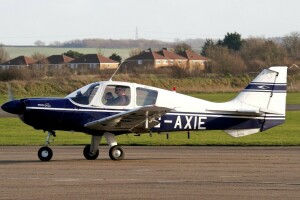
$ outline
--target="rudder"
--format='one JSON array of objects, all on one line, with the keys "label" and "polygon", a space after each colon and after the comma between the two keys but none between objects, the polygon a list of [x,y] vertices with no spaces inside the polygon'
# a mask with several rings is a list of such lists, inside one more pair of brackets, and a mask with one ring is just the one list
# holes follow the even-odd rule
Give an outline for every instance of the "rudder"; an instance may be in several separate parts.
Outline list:
[{"label": "rudder", "polygon": [[287,66],[278,66],[274,67],[271,67],[262,71],[233,101],[238,101],[243,104],[249,106],[253,106],[258,108],[263,111],[263,110],[271,112],[274,114],[280,114],[285,115],[286,105],[287,76]]}]

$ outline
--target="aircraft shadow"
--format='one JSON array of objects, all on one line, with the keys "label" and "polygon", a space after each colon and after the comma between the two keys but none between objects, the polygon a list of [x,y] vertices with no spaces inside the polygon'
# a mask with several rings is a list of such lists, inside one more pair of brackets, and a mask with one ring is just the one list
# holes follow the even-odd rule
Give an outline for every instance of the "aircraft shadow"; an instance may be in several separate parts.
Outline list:
[{"label": "aircraft shadow", "polygon": [[[54,159],[48,162],[43,162],[37,159],[38,160],[0,160],[0,165],[21,164],[30,163],[51,163],[56,162],[54,163],[65,162],[102,162],[100,161],[109,162],[117,162],[115,161],[110,160],[112,159],[106,158],[108,159],[105,158],[101,159],[94,160],[78,159],[74,159],[56,160]],[[128,158],[121,161],[119,162],[134,161],[143,161],[160,160],[168,160],[173,158]]]},{"label": "aircraft shadow", "polygon": [[15,164],[30,163],[36,163],[41,161],[37,160],[0,160],[0,165],[11,164]]}]

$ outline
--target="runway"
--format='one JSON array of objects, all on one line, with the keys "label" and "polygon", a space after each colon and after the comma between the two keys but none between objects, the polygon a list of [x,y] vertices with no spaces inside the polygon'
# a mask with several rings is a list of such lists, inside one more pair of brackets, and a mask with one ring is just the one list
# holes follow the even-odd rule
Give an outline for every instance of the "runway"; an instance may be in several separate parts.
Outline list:
[{"label": "runway", "polygon": [[240,199],[300,199],[300,147],[174,147],[123,147],[126,153],[124,161],[111,161],[108,156],[108,147],[100,146],[100,158],[91,162],[84,159],[82,153],[83,146],[73,146],[69,147],[53,146],[54,156],[50,162],[40,162],[36,154],[39,148],[35,146],[17,147],[6,147],[0,146],[0,199]]}]

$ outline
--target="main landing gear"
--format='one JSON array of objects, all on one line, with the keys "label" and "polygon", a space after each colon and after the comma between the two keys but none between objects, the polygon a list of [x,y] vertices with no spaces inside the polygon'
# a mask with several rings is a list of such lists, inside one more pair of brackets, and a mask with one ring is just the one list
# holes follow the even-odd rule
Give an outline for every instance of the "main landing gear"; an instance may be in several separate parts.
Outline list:
[{"label": "main landing gear", "polygon": [[[104,136],[107,142],[110,147],[109,152],[109,157],[113,160],[121,160],[125,157],[125,153],[122,147],[118,145],[114,134],[110,133],[104,133],[103,137]],[[94,160],[98,158],[99,154],[99,146],[102,136],[92,136],[91,139],[91,144],[86,145],[83,150],[83,154],[86,159],[89,160]],[[38,156],[41,161],[48,161],[52,159],[53,153],[50,147],[48,147],[50,144],[49,140],[50,142],[51,137],[56,137],[56,135],[54,131],[48,131],[47,137],[46,138],[46,142],[45,146],[41,147],[38,152]]]},{"label": "main landing gear", "polygon": [[48,136],[47,134],[45,146],[41,147],[38,152],[38,156],[41,161],[47,161],[51,160],[52,156],[53,156],[53,152],[52,152],[51,148],[48,147],[48,145],[50,145],[49,139],[50,141],[51,136],[56,137],[56,135],[54,131],[48,131]]},{"label": "main landing gear", "polygon": [[[110,147],[109,153],[109,157],[113,160],[121,160],[124,158],[125,154],[122,147],[118,145],[117,144],[114,134],[105,132],[107,133],[104,133],[104,137],[106,138],[107,142]],[[91,145],[86,145],[83,151],[83,154],[86,159],[90,160],[94,160],[98,157],[99,153],[98,147],[101,140],[102,136],[92,136],[91,139]]]},{"label": "main landing gear", "polygon": [[[104,133],[104,137],[106,138],[107,142],[110,147],[109,153],[109,157],[113,160],[121,160],[124,158],[125,154],[122,147],[118,145],[117,144],[115,137],[115,135],[111,133]],[[83,153],[84,157],[88,160],[96,160],[99,155],[99,149],[98,149],[102,136],[92,136],[91,139],[91,144],[86,145],[84,149],[83,148]],[[50,141],[51,137],[56,137],[56,135],[54,131],[48,131],[48,134],[47,134],[45,146],[41,147],[38,152],[38,156],[41,161],[50,161],[53,155],[53,153],[50,147],[47,147],[50,145]],[[54,141],[54,139],[51,140]]]}]

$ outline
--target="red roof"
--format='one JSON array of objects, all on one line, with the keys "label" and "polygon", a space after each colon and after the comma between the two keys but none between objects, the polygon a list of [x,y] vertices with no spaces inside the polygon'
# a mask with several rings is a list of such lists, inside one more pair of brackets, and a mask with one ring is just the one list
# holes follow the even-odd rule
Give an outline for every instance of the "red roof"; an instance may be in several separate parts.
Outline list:
[{"label": "red roof", "polygon": [[209,60],[209,59],[201,55],[197,54],[194,52],[190,50],[185,50],[184,52],[180,54],[182,56],[190,60]]},{"label": "red roof", "polygon": [[169,59],[176,59],[184,60],[188,59],[184,57],[172,52],[165,49],[162,50],[155,53],[157,53]]},{"label": "red roof", "polygon": [[20,56],[18,57],[17,57],[8,61],[5,62],[0,65],[30,65],[35,63],[36,61],[29,57],[25,56]]},{"label": "red roof", "polygon": [[52,64],[60,64],[67,63],[75,59],[72,58],[64,55],[52,55],[46,58],[47,62],[47,63]]},{"label": "red roof", "polygon": [[98,54],[87,54],[77,59],[73,60],[70,62],[68,63],[98,63],[96,64],[101,63],[118,63],[118,62],[111,59]]},{"label": "red roof", "polygon": [[150,60],[165,59],[163,60],[167,59],[167,58],[157,53],[150,51],[144,51],[139,54],[128,58],[125,60]]}]

